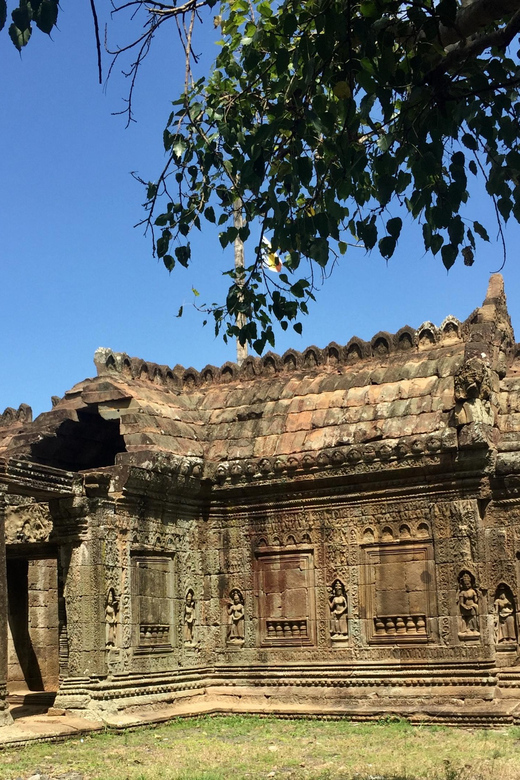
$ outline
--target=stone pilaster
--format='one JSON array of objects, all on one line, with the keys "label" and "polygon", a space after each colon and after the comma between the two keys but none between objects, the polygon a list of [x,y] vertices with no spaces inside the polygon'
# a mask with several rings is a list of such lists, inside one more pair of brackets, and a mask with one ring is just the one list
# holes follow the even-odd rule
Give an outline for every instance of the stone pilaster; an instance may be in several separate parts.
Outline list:
[{"label": "stone pilaster", "polygon": [[8,611],[7,598],[6,563],[5,538],[5,492],[0,488],[0,726],[4,726],[11,723],[12,719],[9,713],[7,701],[7,634],[8,628],[7,609]]}]

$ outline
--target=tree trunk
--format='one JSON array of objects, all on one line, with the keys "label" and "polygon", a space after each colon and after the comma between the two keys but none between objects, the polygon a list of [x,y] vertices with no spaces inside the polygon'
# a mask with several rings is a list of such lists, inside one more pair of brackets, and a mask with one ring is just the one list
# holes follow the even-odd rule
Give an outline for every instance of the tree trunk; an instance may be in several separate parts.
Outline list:
[{"label": "tree trunk", "polygon": [[[235,269],[237,273],[237,284],[242,285],[244,282],[245,269],[244,252],[244,243],[238,235],[234,243],[234,257]],[[234,227],[238,230],[243,227],[242,204],[240,200],[234,202]],[[237,337],[237,362],[240,366],[247,356],[248,352],[247,342],[242,345]],[[236,315],[236,323],[239,328],[244,327],[247,321],[244,313],[241,312]]]}]

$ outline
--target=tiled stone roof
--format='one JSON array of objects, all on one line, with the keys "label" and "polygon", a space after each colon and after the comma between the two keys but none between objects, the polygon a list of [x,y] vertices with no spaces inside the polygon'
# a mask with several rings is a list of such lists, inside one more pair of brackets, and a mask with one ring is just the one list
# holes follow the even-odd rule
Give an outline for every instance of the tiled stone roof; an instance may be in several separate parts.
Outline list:
[{"label": "tiled stone roof", "polygon": [[0,456],[30,458],[35,444],[45,438],[58,435],[65,421],[76,422],[85,413],[96,409],[104,420],[118,420],[126,451],[118,454],[116,462],[125,462],[130,455],[153,453],[185,458],[195,463],[213,464],[218,480],[247,473],[247,468],[274,472],[318,463],[371,460],[453,447],[455,430],[452,417],[455,404],[454,379],[470,355],[480,355],[498,375],[504,375],[507,361],[510,365],[499,396],[500,421],[498,427],[506,438],[517,436],[520,420],[520,359],[513,359],[513,336],[505,303],[502,279],[496,274],[491,280],[485,303],[463,323],[450,316],[438,327],[427,321],[419,329],[403,328],[396,334],[378,333],[369,343],[353,338],[344,347],[334,343],[323,349],[311,347],[301,353],[290,350],[281,356],[270,353],[261,358],[248,358],[242,366],[230,363],[218,368],[208,366],[199,372],[191,368],[159,366],[106,349],[97,350],[95,360],[99,376],[80,382],[61,399],[54,399],[54,408],[31,423],[27,419],[8,419],[0,427]]}]

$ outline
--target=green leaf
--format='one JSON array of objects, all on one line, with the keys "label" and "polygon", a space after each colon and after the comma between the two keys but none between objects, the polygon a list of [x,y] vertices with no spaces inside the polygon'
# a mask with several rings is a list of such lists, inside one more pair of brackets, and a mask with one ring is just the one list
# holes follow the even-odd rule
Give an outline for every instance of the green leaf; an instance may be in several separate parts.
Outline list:
[{"label": "green leaf", "polygon": [[437,254],[441,248],[444,242],[444,240],[441,234],[435,233],[431,237],[430,247],[433,255]]},{"label": "green leaf", "polygon": [[58,15],[58,3],[51,0],[41,0],[34,18],[38,28],[43,32],[47,34],[50,34],[57,21]]},{"label": "green leaf", "polygon": [[457,256],[458,252],[457,248],[451,244],[446,244],[441,248],[441,252],[442,262],[448,271],[453,265]]},{"label": "green leaf", "polygon": [[0,31],[4,27],[6,22],[7,16],[7,7],[6,0],[0,0]]},{"label": "green leaf", "polygon": [[175,265],[175,261],[173,257],[171,255],[167,254],[162,258],[164,264],[168,271],[172,271]]},{"label": "green leaf", "polygon": [[187,148],[184,139],[178,138],[175,142],[172,147],[172,151],[177,158],[181,158]]},{"label": "green leaf", "polygon": [[381,255],[386,259],[390,259],[395,251],[396,245],[396,239],[391,236],[386,236],[379,240],[378,245]]},{"label": "green leaf", "polygon": [[363,17],[374,18],[378,15],[378,8],[375,2],[371,0],[366,0],[360,4],[360,11]]},{"label": "green leaf", "polygon": [[13,43],[19,52],[27,44],[31,36],[31,28],[30,26],[23,30],[20,30],[13,22],[9,28],[9,35]]},{"label": "green leaf", "polygon": [[147,200],[150,200],[156,195],[157,191],[157,186],[155,183],[149,182],[147,186],[147,192],[146,196]]},{"label": "green leaf", "polygon": [[172,235],[169,229],[163,229],[161,237],[157,241],[157,256],[162,259],[167,253]]},{"label": "green leaf", "polygon": [[209,206],[205,209],[204,214],[205,218],[210,222],[213,223],[216,221],[215,214],[213,207]]},{"label": "green leaf", "polygon": [[359,238],[364,244],[365,248],[368,250],[372,249],[375,245],[377,241],[377,227],[375,223],[375,219],[370,218],[362,221],[358,221],[357,226],[357,234]]},{"label": "green leaf", "polygon": [[188,267],[190,256],[191,258],[191,251],[190,246],[188,243],[186,246],[182,245],[175,248],[175,256],[178,262],[184,267]]},{"label": "green leaf", "polygon": [[461,139],[462,143],[469,149],[474,151],[478,150],[478,143],[476,139],[471,134],[465,133]]},{"label": "green leaf", "polygon": [[464,262],[464,265],[468,266],[472,266],[474,262],[474,254],[473,249],[469,246],[467,246],[462,249],[462,253]]},{"label": "green leaf", "polygon": [[491,242],[488,234],[486,230],[478,221],[474,221],[473,224],[473,228],[475,232],[482,239],[487,242]]},{"label": "green leaf", "polygon": [[398,239],[400,235],[402,227],[402,219],[398,217],[390,219],[387,223],[386,228],[390,236],[394,238],[394,239]]},{"label": "green leaf", "polygon": [[31,28],[32,8],[29,3],[25,2],[26,3],[21,2],[20,6],[14,9],[11,14],[12,20],[18,31],[23,33]]},{"label": "green leaf", "polygon": [[325,267],[327,265],[329,257],[329,250],[328,241],[323,238],[316,238],[309,244],[309,256],[318,263],[321,267]]}]

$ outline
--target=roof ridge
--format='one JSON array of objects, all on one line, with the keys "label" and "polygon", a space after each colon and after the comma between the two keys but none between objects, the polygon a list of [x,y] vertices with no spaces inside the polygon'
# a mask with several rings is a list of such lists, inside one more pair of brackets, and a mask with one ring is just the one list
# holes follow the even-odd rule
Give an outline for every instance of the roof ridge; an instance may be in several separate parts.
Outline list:
[{"label": "roof ridge", "polygon": [[380,360],[395,354],[412,351],[422,354],[428,350],[446,346],[458,341],[464,343],[468,337],[468,325],[449,314],[438,327],[428,320],[416,329],[404,325],[395,335],[382,330],[376,333],[369,342],[354,336],[343,346],[331,341],[324,349],[311,345],[300,351],[290,348],[280,355],[271,351],[260,357],[248,356],[241,365],[228,361],[221,366],[207,365],[199,371],[192,367],[177,365],[173,368],[151,362],[103,347],[96,350],[94,358],[98,376],[122,375],[133,381],[138,380],[148,381],[170,391],[177,392],[215,383],[226,384],[232,381],[247,381],[295,371],[329,370],[375,359]]}]

